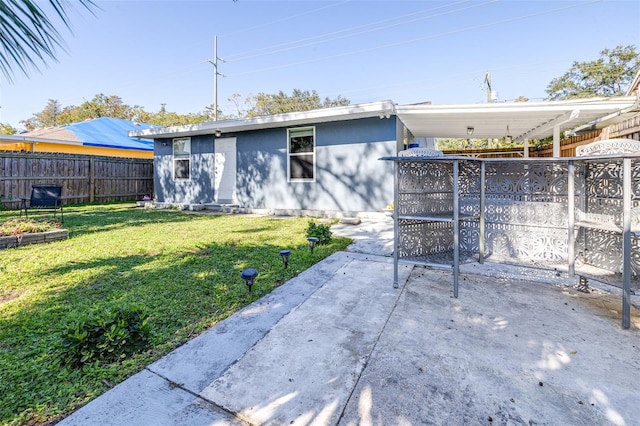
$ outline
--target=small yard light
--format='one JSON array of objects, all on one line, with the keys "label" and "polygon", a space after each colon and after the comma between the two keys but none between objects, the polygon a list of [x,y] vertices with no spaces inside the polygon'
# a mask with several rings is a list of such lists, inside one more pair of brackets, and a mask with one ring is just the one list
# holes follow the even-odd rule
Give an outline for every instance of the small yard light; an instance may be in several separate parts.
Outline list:
[{"label": "small yard light", "polygon": [[308,240],[311,253],[312,254],[315,247],[319,240],[317,237],[310,237],[306,239]]},{"label": "small yard light", "polygon": [[281,257],[284,264],[285,270],[287,267],[288,263],[291,252],[290,250],[283,250],[279,252],[279,254]]},{"label": "small yard light", "polygon": [[246,285],[248,286],[249,292],[251,292],[252,286],[254,282],[254,280],[257,276],[258,275],[258,271],[257,270],[252,268],[249,268],[244,270],[241,274],[241,278],[245,280]]}]

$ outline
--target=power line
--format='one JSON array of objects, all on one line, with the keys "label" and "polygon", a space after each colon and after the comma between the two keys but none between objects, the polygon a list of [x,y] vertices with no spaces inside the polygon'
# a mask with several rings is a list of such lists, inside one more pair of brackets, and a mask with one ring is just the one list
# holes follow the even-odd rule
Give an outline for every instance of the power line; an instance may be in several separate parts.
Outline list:
[{"label": "power line", "polygon": [[[353,55],[437,38],[498,25],[547,14],[555,13],[573,8],[581,7],[600,2],[602,0],[595,0],[578,4],[566,6],[546,11],[501,20],[486,24],[482,24],[423,37],[408,39],[382,45],[301,61],[297,61],[272,67],[266,67],[230,75],[230,77],[239,77],[266,71],[279,69]],[[270,48],[275,48],[329,36],[335,35],[376,25],[418,15],[439,8],[431,8],[417,12],[345,29],[325,34],[273,46]],[[160,81],[172,75],[181,75],[207,64],[207,59],[197,63],[183,67],[173,71],[165,73],[145,82],[154,81]],[[352,37],[366,32],[370,32],[397,26],[404,23],[433,18],[434,16],[428,16],[405,21],[382,27],[345,35],[339,38]],[[443,12],[435,16],[441,16],[462,11],[469,8],[459,8],[452,11]],[[280,22],[287,19],[291,19],[314,12],[313,11],[296,15],[273,22]],[[316,11],[341,5],[348,2],[344,1],[336,4],[313,10]],[[237,54],[231,57],[238,61],[245,58]],[[453,3],[447,7],[455,6],[466,2],[466,0]],[[242,31],[247,31],[256,27],[252,27]],[[494,3],[490,1],[481,5]],[[255,56],[263,56],[263,53]],[[140,84],[136,82],[132,84]],[[258,50],[264,50],[268,48]]]},{"label": "power line", "polygon": [[477,25],[427,36],[404,40],[377,46],[321,57],[317,57],[306,60],[253,70],[233,75],[233,77],[242,76],[261,72],[277,70],[292,66],[301,65],[317,62],[374,51],[377,50],[409,44],[461,33],[469,31],[481,29],[525,19],[544,15],[601,2],[603,0],[594,0],[585,3],[567,6],[550,10],[497,21],[490,23]]},{"label": "power line", "polygon": [[222,35],[224,37],[231,36],[239,34],[259,28],[265,27],[273,24],[286,21],[297,18],[303,16],[315,13],[322,10],[341,5],[345,3],[351,2],[353,0],[345,0],[334,4],[321,7],[314,9],[301,13],[282,18],[277,20],[250,27],[230,33]]},{"label": "power line", "polygon": [[[314,45],[367,33],[372,32],[436,17],[468,9],[464,8],[448,12],[400,22],[395,24],[350,34],[344,36],[331,38],[313,43],[309,43],[284,49],[279,48],[309,41],[320,39],[334,35],[345,33],[355,30],[389,22],[452,6],[457,4],[469,2],[471,0],[462,0],[452,4],[433,8],[425,9],[416,12],[362,25],[347,28],[339,30],[289,42],[257,49],[243,53],[230,56],[230,61],[237,61],[280,52]],[[470,7],[475,7],[499,1],[500,0],[494,0],[486,3]],[[277,50],[269,51],[273,49],[279,49]],[[263,52],[261,53],[253,53],[255,52]]]}]

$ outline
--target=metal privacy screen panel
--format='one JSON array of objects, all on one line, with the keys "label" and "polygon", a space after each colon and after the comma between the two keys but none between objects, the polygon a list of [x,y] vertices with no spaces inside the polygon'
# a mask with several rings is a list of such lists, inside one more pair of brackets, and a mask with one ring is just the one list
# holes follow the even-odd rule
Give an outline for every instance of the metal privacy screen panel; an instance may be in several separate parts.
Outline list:
[{"label": "metal privacy screen panel", "polygon": [[533,159],[485,159],[465,157],[396,157],[384,159],[395,161],[395,263],[403,262],[454,269],[454,297],[458,291],[458,273],[460,263],[486,260],[562,270],[578,275],[593,278],[623,288],[623,295],[640,286],[640,154],[624,154],[606,156]]}]

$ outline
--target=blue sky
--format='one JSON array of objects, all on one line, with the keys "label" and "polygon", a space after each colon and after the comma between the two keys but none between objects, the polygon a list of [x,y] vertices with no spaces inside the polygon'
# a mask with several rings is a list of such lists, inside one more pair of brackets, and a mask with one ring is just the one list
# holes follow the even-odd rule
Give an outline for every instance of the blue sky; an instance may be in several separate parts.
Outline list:
[{"label": "blue sky", "polygon": [[289,93],[294,89],[315,90],[323,97],[347,97],[352,104],[390,99],[401,104],[429,101],[436,104],[485,103],[487,95],[482,83],[488,70],[499,102],[509,102],[520,96],[541,100],[550,81],[566,72],[574,62],[597,59],[602,49],[632,44],[640,51],[640,3],[636,0],[614,1],[521,1],[511,0],[445,1],[337,0],[315,1],[222,0],[180,1],[153,0],[97,1],[99,8],[94,15],[78,10],[72,14],[73,35],[63,31],[67,52],[59,52],[58,59],[27,77],[17,74],[12,83],[0,76],[0,121],[21,128],[20,121],[43,109],[49,99],[57,99],[63,106],[78,105],[100,93],[120,96],[125,104],[142,106],[148,111],[158,111],[164,102],[168,110],[185,113],[201,111],[213,103],[213,39],[218,35],[218,56],[226,61],[217,65],[224,78],[218,79],[218,103],[223,112],[232,113],[235,107],[227,100],[235,93],[244,96],[282,91]]}]

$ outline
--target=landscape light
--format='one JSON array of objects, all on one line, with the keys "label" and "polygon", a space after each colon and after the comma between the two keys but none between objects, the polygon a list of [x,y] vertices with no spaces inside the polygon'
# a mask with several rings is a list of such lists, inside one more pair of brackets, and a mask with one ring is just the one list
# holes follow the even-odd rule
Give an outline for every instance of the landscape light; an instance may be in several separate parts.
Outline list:
[{"label": "landscape light", "polygon": [[246,281],[245,282],[248,287],[250,293],[252,290],[252,285],[254,284],[254,280],[257,276],[258,275],[258,271],[257,270],[252,268],[248,268],[241,272],[241,278]]}]

